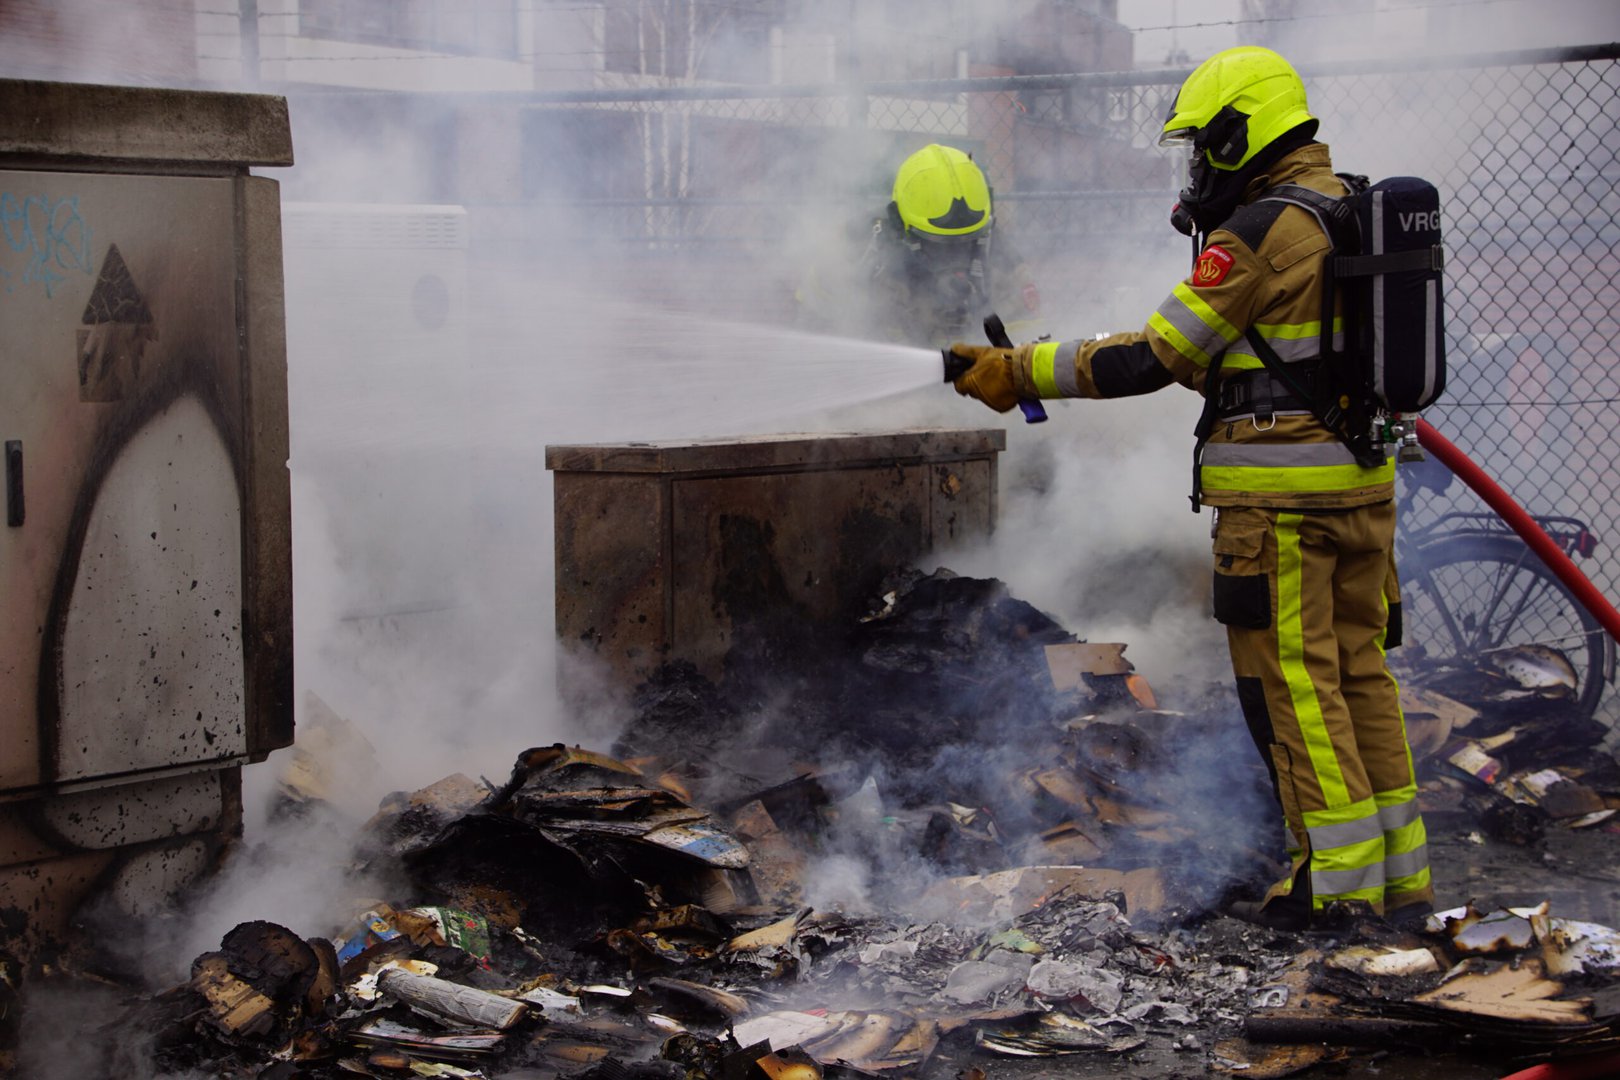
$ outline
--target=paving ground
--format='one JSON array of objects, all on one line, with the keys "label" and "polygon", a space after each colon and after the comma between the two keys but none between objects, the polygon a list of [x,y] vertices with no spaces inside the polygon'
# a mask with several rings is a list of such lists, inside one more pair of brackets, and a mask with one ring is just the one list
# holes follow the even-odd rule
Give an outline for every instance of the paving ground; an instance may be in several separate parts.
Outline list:
[{"label": "paving ground", "polygon": [[[1467,818],[1436,815],[1430,824],[1431,863],[1440,905],[1460,905],[1471,899],[1479,903],[1532,906],[1548,900],[1556,916],[1620,927],[1620,827],[1579,830],[1549,828],[1541,845],[1527,848],[1482,837]],[[1198,1050],[1173,1050],[1156,1038],[1149,1046],[1123,1057],[1080,1055],[1047,1059],[990,1058],[967,1047],[948,1047],[930,1063],[923,1080],[950,1080],[976,1064],[995,1078],[1085,1080],[1119,1076],[1174,1078],[1216,1075],[1209,1052],[1216,1041],[1233,1033],[1202,1027],[1195,1032],[1201,1043]],[[1420,1049],[1396,1047],[1350,1048],[1344,1060],[1324,1062],[1298,1075],[1369,1077],[1385,1080],[1495,1080],[1529,1065],[1496,1051],[1474,1053],[1450,1046]]]},{"label": "paving ground", "polygon": [[[1440,911],[1473,903],[1479,908],[1532,907],[1548,901],[1552,916],[1620,928],[1620,819],[1580,830],[1549,823],[1534,843],[1520,844],[1490,837],[1470,812],[1462,810],[1426,813],[1431,866]],[[1079,1055],[1056,1059],[989,1059],[967,1047],[951,1048],[930,1063],[924,1080],[958,1077],[964,1068],[977,1064],[994,1077],[1081,1080],[1116,1076],[1189,1077],[1244,1074],[1221,1072],[1212,1065],[1211,1047],[1234,1032],[1205,1025],[1197,1030],[1199,1050],[1171,1050],[1165,1038],[1152,1039],[1147,1047],[1121,1058]],[[1371,1077],[1397,1080],[1484,1080],[1505,1077],[1534,1063],[1534,1058],[1519,1059],[1499,1051],[1471,1051],[1463,1044],[1420,1048],[1393,1046],[1349,1048],[1343,1060],[1323,1062],[1297,1075]]]},{"label": "paving ground", "polygon": [[1532,849],[1481,838],[1465,823],[1434,819],[1430,824],[1430,853],[1437,894],[1441,905],[1458,905],[1470,899],[1493,900],[1500,904],[1531,906],[1548,899],[1553,915],[1620,927],[1620,825],[1610,824],[1583,830],[1548,827],[1542,844]]}]

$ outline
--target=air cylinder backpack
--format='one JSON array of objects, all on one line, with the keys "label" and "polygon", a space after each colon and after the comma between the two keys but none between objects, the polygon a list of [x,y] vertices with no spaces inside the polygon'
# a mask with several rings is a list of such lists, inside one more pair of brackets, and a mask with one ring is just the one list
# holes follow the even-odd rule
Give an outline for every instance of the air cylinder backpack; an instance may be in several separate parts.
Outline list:
[{"label": "air cylinder backpack", "polygon": [[[1364,176],[1338,174],[1351,193],[1337,198],[1293,184],[1270,188],[1261,198],[1298,205],[1315,215],[1330,240],[1330,250],[1325,254],[1321,350],[1326,378],[1317,378],[1315,393],[1304,392],[1275,351],[1252,328],[1246,335],[1268,371],[1311,405],[1313,414],[1349,448],[1364,468],[1382,465],[1392,419],[1421,411],[1441,397],[1445,383],[1445,346],[1442,286],[1443,262],[1439,193],[1432,183],[1416,177],[1393,177],[1370,185]],[[1345,333],[1343,350],[1333,348],[1334,293],[1341,294]]]}]

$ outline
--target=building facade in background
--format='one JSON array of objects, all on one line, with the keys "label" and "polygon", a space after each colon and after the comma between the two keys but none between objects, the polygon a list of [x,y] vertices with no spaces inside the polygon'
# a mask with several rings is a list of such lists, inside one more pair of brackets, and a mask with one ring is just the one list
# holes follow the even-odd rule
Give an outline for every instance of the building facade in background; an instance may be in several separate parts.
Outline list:
[{"label": "building facade in background", "polygon": [[[453,104],[455,95],[666,90],[707,86],[843,85],[977,76],[1128,69],[1132,62],[1130,32],[1118,21],[1115,0],[775,0],[721,5],[699,0],[122,0],[16,0],[0,6],[0,68],[15,78],[264,89],[292,97],[304,144],[338,130],[351,149],[377,142],[379,160],[397,163],[382,191],[339,190],[332,198],[508,204],[561,193],[677,199],[702,192],[724,170],[729,188],[751,161],[772,161],[788,147],[823,144],[826,128],[911,128],[900,144],[971,140],[984,118],[969,118],[958,101],[932,110],[879,102],[867,116],[827,108],[795,116],[756,110],[688,110],[677,118],[632,107],[601,108],[539,118],[520,101],[480,102],[474,110]],[[299,98],[320,93],[320,109],[299,108]],[[1010,184],[1017,164],[1008,158],[996,164]],[[316,169],[326,187],[345,178]],[[409,104],[370,92],[409,94]]]}]

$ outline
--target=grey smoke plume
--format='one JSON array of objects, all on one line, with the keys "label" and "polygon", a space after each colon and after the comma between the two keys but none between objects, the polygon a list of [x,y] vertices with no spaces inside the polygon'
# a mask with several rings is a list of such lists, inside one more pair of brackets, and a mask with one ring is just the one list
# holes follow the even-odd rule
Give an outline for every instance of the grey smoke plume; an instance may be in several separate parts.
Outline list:
[{"label": "grey smoke plume", "polygon": [[[1129,641],[1129,656],[1152,682],[1218,678],[1225,644],[1207,612],[1207,522],[1183,511],[1195,397],[1174,387],[1138,401],[1054,405],[1050,424],[1030,429],[935,386],[892,395],[875,404],[783,411],[783,402],[803,403],[802,339],[782,336],[780,352],[736,348],[717,321],[710,373],[751,396],[695,396],[652,361],[665,343],[653,313],[757,323],[784,322],[792,307],[750,308],[726,260],[649,247],[635,276],[601,259],[614,238],[582,230],[552,202],[560,196],[632,194],[679,179],[681,114],[644,132],[623,124],[613,138],[638,140],[653,164],[630,191],[605,191],[590,127],[558,122],[556,155],[525,165],[499,134],[479,128],[477,99],[456,110],[422,96],[378,101],[340,123],[321,94],[294,95],[295,169],[275,172],[288,202],[440,204],[514,178],[536,205],[486,205],[466,247],[416,250],[446,281],[444,324],[461,328],[460,345],[421,356],[425,332],[406,320],[413,297],[378,290],[399,254],[345,252],[318,237],[288,253],[298,700],[312,690],[364,730],[379,756],[371,777],[348,788],[356,817],[389,787],[412,788],[455,770],[501,776],[520,749],[561,739],[607,745],[624,719],[611,694],[586,715],[565,714],[554,697],[550,480],[542,461],[547,443],[932,425],[1009,427],[1001,523],[992,544],[936,555],[960,573],[1005,578],[1014,592],[1090,639]],[[301,933],[326,933],[354,895],[339,873],[342,833],[294,833],[286,857],[245,861],[243,874],[222,884],[195,937],[174,945],[180,962],[217,943],[220,929],[244,918],[277,919]],[[34,39],[0,32],[0,62],[11,74],[184,85],[199,74],[143,59],[173,54],[172,23],[115,21],[106,2],[58,2],[59,21],[76,25],[68,66],[41,63]],[[1423,9],[1428,37],[1378,37],[1362,56],[1414,44],[1434,52],[1620,39],[1611,3],[1502,2]],[[1101,245],[1083,258],[1114,270],[1107,295],[1077,295],[1055,271],[1044,300],[1055,337],[1138,328],[1186,267],[1186,248],[1170,237],[1152,250]],[[1353,101],[1330,95],[1316,104],[1339,165],[1371,173],[1426,172],[1477,124],[1462,102],[1418,102],[1403,125],[1358,123]],[[891,159],[876,139],[849,160],[788,146],[767,182],[792,174],[800,189],[827,193],[838,225],[879,212]],[[802,28],[776,58],[793,76],[879,77],[895,28],[866,24],[857,63],[828,69],[813,26]],[[835,230],[808,219],[789,230],[782,261],[757,275],[782,290],[808,261],[835,258]],[[1261,5],[1209,4],[1177,42],[1195,63],[1238,29],[1219,25]],[[246,770],[250,842],[280,851],[264,821],[266,798],[284,754]],[[986,41],[1026,14],[1023,7],[987,2],[958,6]],[[1361,44],[1351,35],[1299,37],[1301,63]],[[1120,0],[1120,17],[1138,25],[1168,25],[1167,4]],[[746,40],[714,40],[703,63],[750,64]],[[412,89],[453,88],[426,62],[408,80]],[[1137,60],[1158,64],[1169,45],[1137,48]],[[287,5],[259,4],[267,19],[294,18]],[[771,201],[770,186],[726,194]],[[214,19],[199,34],[226,34],[232,21]],[[587,331],[558,335],[560,316]],[[1166,168],[1163,210],[1175,186]]]}]

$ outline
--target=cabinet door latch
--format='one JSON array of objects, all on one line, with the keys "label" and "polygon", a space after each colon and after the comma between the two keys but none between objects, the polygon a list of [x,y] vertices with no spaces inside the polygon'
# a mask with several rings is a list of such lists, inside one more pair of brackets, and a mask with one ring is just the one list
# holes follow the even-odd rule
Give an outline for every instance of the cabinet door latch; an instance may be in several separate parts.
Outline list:
[{"label": "cabinet door latch", "polygon": [[5,444],[5,480],[7,524],[11,527],[20,527],[24,521],[23,450],[21,440],[7,440]]}]

